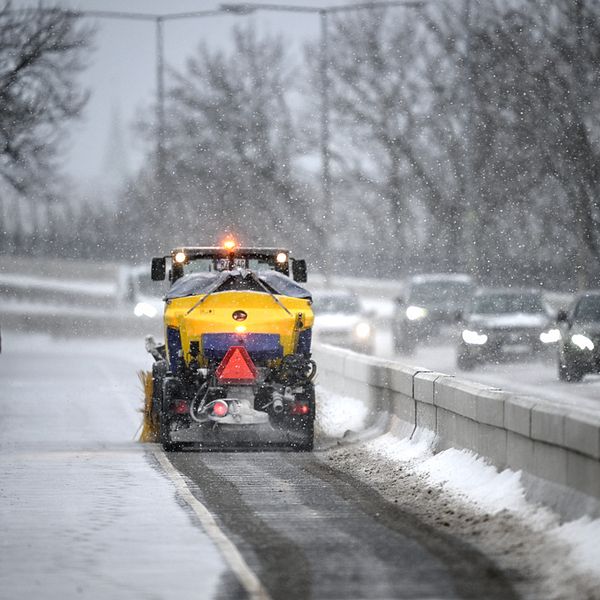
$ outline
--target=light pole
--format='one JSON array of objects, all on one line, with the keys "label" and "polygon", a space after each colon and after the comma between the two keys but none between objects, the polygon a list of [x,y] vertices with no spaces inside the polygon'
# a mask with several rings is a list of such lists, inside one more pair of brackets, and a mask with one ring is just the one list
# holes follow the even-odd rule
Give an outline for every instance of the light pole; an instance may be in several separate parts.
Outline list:
[{"label": "light pole", "polygon": [[466,248],[467,270],[473,275],[479,275],[479,266],[475,252],[476,232],[476,223],[477,219],[474,200],[473,171],[474,164],[473,147],[473,107],[474,97],[473,93],[472,44],[471,22],[472,16],[472,0],[464,0],[465,46],[465,54],[463,66],[464,88],[464,113],[465,117],[464,134],[464,187],[465,205],[466,209],[463,224],[464,237],[463,242]]},{"label": "light pole", "polygon": [[155,23],[156,65],[156,156],[155,169],[158,189],[159,203],[164,201],[165,176],[166,172],[165,135],[166,130],[165,121],[165,72],[164,49],[164,22],[169,21],[209,17],[222,15],[226,12],[222,10],[206,10],[181,13],[157,14],[136,13],[116,11],[77,11],[72,14],[85,17],[120,20],[130,20],[150,22]]},{"label": "light pole", "polygon": [[370,10],[389,7],[408,7],[419,8],[424,6],[429,0],[391,0],[389,1],[358,3],[320,8],[312,6],[298,5],[286,5],[266,3],[229,3],[220,5],[221,11],[239,15],[246,15],[258,11],[274,11],[317,14],[320,20],[319,84],[320,90],[320,143],[321,165],[321,182],[324,222],[320,228],[325,258],[323,265],[326,279],[332,276],[333,250],[332,235],[328,235],[329,228],[335,221],[335,211],[331,193],[330,144],[330,133],[329,120],[330,116],[328,64],[329,60],[328,14],[361,10]]}]

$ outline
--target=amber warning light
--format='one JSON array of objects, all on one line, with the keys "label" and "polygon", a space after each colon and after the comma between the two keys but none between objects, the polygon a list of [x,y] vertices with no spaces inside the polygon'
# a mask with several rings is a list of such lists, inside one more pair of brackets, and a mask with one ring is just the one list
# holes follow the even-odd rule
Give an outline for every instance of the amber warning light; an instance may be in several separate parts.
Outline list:
[{"label": "amber warning light", "polygon": [[255,382],[257,375],[257,370],[245,347],[241,346],[232,346],[228,350],[216,371],[216,376],[220,383],[250,384]]},{"label": "amber warning light", "polygon": [[236,242],[235,241],[230,239],[231,240],[226,240],[223,244],[223,248],[228,251],[230,251],[234,250],[236,246]]}]

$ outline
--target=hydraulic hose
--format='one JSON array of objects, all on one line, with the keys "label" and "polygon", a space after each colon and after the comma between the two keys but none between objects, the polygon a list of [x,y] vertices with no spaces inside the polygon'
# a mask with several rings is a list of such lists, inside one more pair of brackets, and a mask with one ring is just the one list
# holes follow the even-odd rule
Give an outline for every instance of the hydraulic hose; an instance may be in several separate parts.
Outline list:
[{"label": "hydraulic hose", "polygon": [[[205,382],[200,388],[197,393],[194,397],[190,405],[190,409],[189,413],[192,420],[198,423],[205,422],[196,416],[196,412],[199,412],[201,412],[205,404],[209,394],[209,389],[208,382]],[[196,405],[199,401],[199,407],[196,411]],[[200,397],[203,392],[202,400],[198,401]]]},{"label": "hydraulic hose", "polygon": [[310,372],[307,376],[307,380],[311,382],[313,381],[317,373],[317,365],[315,361],[311,359],[310,358],[309,364],[310,362],[311,368]]}]

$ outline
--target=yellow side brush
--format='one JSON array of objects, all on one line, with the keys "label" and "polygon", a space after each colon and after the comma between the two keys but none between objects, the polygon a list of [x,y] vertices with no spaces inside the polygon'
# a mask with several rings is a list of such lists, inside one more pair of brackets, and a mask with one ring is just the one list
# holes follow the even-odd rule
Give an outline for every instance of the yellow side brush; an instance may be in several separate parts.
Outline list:
[{"label": "yellow side brush", "polygon": [[141,383],[144,395],[144,407],[139,411],[143,413],[143,420],[141,428],[141,432],[139,438],[140,442],[157,442],[157,427],[153,420],[152,413],[153,378],[151,372],[143,371],[139,371],[138,376]]}]

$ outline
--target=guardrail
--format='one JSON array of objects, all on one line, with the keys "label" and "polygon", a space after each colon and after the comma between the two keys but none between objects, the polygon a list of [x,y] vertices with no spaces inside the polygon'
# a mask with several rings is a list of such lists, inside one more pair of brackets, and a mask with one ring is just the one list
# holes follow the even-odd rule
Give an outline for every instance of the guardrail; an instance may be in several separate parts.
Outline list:
[{"label": "guardrail", "polygon": [[[436,433],[440,449],[451,447],[466,448],[484,456],[499,469],[509,468],[521,471],[529,496],[551,506],[568,518],[584,514],[600,516],[600,416],[582,411],[559,408],[541,398],[524,397],[472,383],[423,368],[416,368],[331,347],[315,347],[315,357],[319,365],[320,379],[329,389],[364,400],[371,410],[373,424],[380,425],[386,416],[396,420],[402,433],[407,436],[418,427],[429,429]],[[160,337],[162,327],[159,319],[138,319],[133,316],[132,307],[119,302],[115,278],[119,270],[113,265],[61,264],[44,265],[36,260],[30,275],[23,260],[12,273],[0,260],[0,314],[2,327],[22,331],[45,331],[57,335],[119,336],[151,333]],[[356,291],[369,289],[371,296],[390,296],[395,282],[386,282],[379,291],[372,280],[354,280]],[[347,287],[352,287],[353,280],[343,279]]]},{"label": "guardrail", "polygon": [[104,308],[114,307],[118,303],[116,282],[103,282],[83,280],[68,280],[49,277],[31,276],[0,273],[0,296],[2,304],[11,303],[23,307],[32,303],[42,305],[69,306],[78,306]]},{"label": "guardrail", "polygon": [[545,504],[569,519],[585,515],[600,517],[600,416],[583,411],[558,408],[542,398],[524,397],[421,368],[413,367],[328,346],[316,346],[313,354],[319,368],[319,382],[331,391],[360,399],[368,405],[373,424],[383,412],[388,414],[388,428],[394,420],[396,433],[408,437],[419,427],[436,433],[438,451],[451,447],[470,450],[484,457],[499,470],[507,468],[522,472],[522,481],[529,499]]}]

